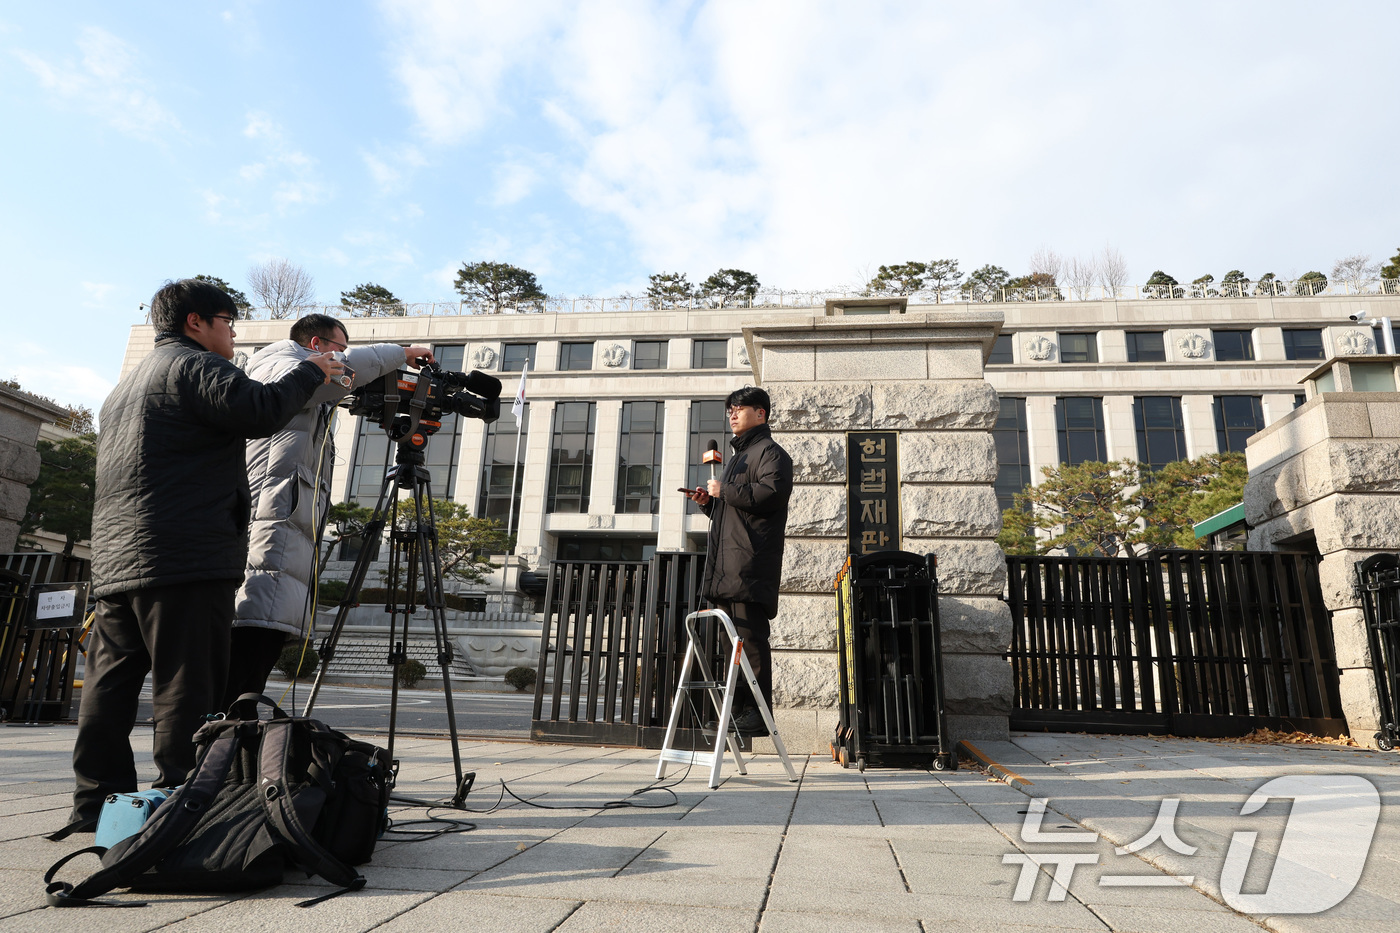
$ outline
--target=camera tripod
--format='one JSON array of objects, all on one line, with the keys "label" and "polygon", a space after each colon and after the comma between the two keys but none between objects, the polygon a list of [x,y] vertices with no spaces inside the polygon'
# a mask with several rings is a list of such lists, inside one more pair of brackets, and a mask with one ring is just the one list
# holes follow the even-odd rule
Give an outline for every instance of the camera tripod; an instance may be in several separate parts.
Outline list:
[{"label": "camera tripod", "polygon": [[[390,617],[387,662],[393,668],[387,749],[396,780],[399,761],[394,757],[400,669],[407,660],[406,645],[410,617],[417,609],[421,589],[421,602],[431,618],[446,707],[455,777],[454,794],[449,800],[431,801],[392,795],[391,800],[418,806],[462,808],[476,776],[474,771],[463,774],[449,669],[455,652],[447,638],[442,574],[436,526],[424,454],[429,432],[424,427],[398,443],[395,464],[387,470],[372,517],[363,530],[365,543],[355,561],[345,597],[339,605],[334,624],[320,645],[320,664],[303,713],[309,717],[340,638],[350,609],[355,606],[375,550],[372,545],[388,527],[390,544],[386,607]],[[413,509],[405,528],[399,528],[400,509]],[[400,499],[397,490],[411,490],[411,497]]]}]

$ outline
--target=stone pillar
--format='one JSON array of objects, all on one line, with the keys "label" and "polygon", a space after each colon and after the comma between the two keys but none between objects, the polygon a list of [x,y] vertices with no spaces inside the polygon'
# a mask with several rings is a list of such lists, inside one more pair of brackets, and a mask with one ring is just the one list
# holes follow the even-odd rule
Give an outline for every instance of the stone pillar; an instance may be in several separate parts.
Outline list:
[{"label": "stone pillar", "polygon": [[1320,576],[1324,600],[1332,615],[1333,636],[1341,675],[1341,700],[1352,737],[1368,745],[1377,729],[1378,709],[1361,599],[1356,587],[1354,564],[1375,553],[1400,551],[1400,395],[1394,392],[1331,392],[1315,396],[1249,439],[1246,455],[1249,474],[1244,497],[1250,550],[1307,550],[1314,544],[1321,557]]},{"label": "stone pillar", "polygon": [[1007,738],[1012,689],[1011,671],[1002,654],[1010,646],[1011,618],[1004,601],[1005,559],[994,539],[1001,524],[993,484],[998,469],[991,430],[998,415],[998,396],[983,377],[983,365],[1003,321],[1000,313],[926,309],[891,315],[813,316],[745,327],[744,332],[756,379],[771,395],[773,437],[793,456],[795,487],[790,509],[779,612],[773,624],[775,706],[790,747],[824,751],[835,727],[837,699],[835,577],[847,555],[847,432],[865,429],[899,432],[903,551],[937,554],[947,707],[952,738]]},{"label": "stone pillar", "polygon": [[22,391],[0,386],[0,553],[14,551],[21,521],[26,513],[30,497],[29,485],[39,476],[40,458],[36,448],[41,424],[54,421],[66,413],[63,409]]}]

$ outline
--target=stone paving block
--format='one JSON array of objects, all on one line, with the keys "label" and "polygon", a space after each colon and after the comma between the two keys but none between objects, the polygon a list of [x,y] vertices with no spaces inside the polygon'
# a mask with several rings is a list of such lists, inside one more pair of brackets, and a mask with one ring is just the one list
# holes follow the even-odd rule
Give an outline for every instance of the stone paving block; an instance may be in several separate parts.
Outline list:
[{"label": "stone paving block", "polygon": [[[907,890],[888,841],[878,838],[853,838],[829,833],[824,835],[810,834],[799,836],[789,835],[782,849],[772,880],[772,890],[800,890],[815,885],[848,892],[881,891],[891,893],[901,893]],[[859,871],[849,870],[858,865]]]},{"label": "stone paving block", "polygon": [[867,916],[888,919],[914,918],[923,920],[927,929],[932,924],[962,930],[964,925],[978,920],[989,928],[1009,924],[1102,931],[1106,926],[1087,907],[1072,899],[1059,902],[1034,901],[1023,903],[989,898],[934,894],[868,892],[855,897],[848,892],[815,885],[801,890],[773,889],[765,909],[781,911],[809,911],[835,915],[845,914],[856,929]]},{"label": "stone paving block", "polygon": [[668,879],[719,883],[724,884],[767,883],[774,858],[783,842],[781,836],[758,837],[754,834],[679,828],[668,830],[632,862],[618,872],[617,877],[663,876]]},{"label": "stone paving block", "polygon": [[[398,915],[428,900],[433,895],[420,892],[386,892],[368,888],[344,894],[307,909],[295,909],[295,903],[327,893],[324,887],[285,884],[240,899],[179,922],[159,927],[163,933],[300,933],[324,933],[330,929],[338,933],[355,933],[376,928],[387,918]],[[107,915],[137,914],[145,911],[112,911]],[[171,898],[173,903],[179,904],[185,898]]]},{"label": "stone paving block", "polygon": [[1095,905],[1092,909],[1116,933],[1208,933],[1259,933],[1260,925],[1245,916],[1229,911],[1211,912],[1189,911],[1167,914],[1158,908],[1118,905]]},{"label": "stone paving block", "polygon": [[584,904],[556,929],[561,933],[591,933],[595,931],[665,931],[672,933],[750,933],[755,927],[757,910],[714,908],[703,908],[601,901]]},{"label": "stone paving block", "polygon": [[452,891],[427,901],[394,918],[378,929],[376,933],[426,933],[430,931],[468,928],[496,933],[547,933],[558,928],[561,923],[581,906],[581,902],[546,898],[520,897]]},{"label": "stone paving block", "polygon": [[[762,922],[762,933],[852,933],[852,924],[849,916],[795,911],[778,911],[764,910]],[[924,929],[915,918],[884,919],[878,918],[862,918],[859,924],[859,933],[924,933]]]}]

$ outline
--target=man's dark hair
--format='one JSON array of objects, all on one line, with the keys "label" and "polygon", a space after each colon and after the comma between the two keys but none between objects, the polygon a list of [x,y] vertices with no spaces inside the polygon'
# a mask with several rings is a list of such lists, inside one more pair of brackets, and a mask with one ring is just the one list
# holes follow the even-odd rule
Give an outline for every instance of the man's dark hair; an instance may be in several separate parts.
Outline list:
[{"label": "man's dark hair", "polygon": [[290,333],[291,339],[302,346],[307,346],[313,336],[336,341],[338,335],[344,335],[348,343],[348,333],[340,321],[328,315],[317,313],[312,313],[299,318],[292,326]]},{"label": "man's dark hair", "polygon": [[765,422],[771,420],[771,402],[768,393],[763,389],[753,386],[746,386],[730,393],[725,402],[726,411],[735,407],[746,406],[763,410],[765,414]]},{"label": "man's dark hair", "polygon": [[223,313],[238,318],[238,309],[233,299],[221,289],[210,283],[193,279],[165,282],[151,299],[150,306],[151,321],[158,333],[182,334],[188,314],[195,313],[208,320]]}]

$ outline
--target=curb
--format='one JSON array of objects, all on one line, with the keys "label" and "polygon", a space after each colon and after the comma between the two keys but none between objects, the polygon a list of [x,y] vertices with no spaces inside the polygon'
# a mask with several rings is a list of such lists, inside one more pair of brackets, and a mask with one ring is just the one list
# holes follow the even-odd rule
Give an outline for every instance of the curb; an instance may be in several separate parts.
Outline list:
[{"label": "curb", "polygon": [[960,757],[969,759],[977,762],[996,778],[1012,786],[1019,788],[1025,788],[1030,786],[1034,783],[995,761],[984,752],[968,741],[963,740],[958,742],[956,748]]}]

